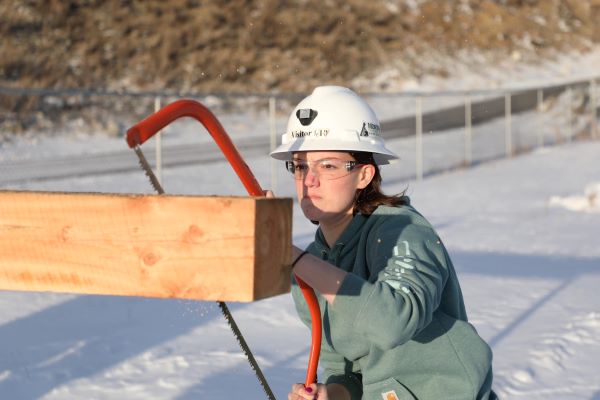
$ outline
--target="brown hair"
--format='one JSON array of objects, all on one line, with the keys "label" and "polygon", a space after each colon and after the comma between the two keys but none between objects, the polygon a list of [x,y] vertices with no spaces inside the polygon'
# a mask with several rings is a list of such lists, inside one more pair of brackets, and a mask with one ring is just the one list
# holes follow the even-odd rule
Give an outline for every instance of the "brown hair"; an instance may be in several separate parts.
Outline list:
[{"label": "brown hair", "polygon": [[393,206],[408,205],[408,200],[404,197],[405,191],[395,195],[386,195],[381,190],[382,179],[378,165],[376,164],[372,153],[358,152],[352,152],[348,153],[359,163],[373,165],[375,169],[375,175],[369,184],[363,189],[357,189],[353,211],[353,215],[360,213],[367,216],[371,215],[379,205]]}]

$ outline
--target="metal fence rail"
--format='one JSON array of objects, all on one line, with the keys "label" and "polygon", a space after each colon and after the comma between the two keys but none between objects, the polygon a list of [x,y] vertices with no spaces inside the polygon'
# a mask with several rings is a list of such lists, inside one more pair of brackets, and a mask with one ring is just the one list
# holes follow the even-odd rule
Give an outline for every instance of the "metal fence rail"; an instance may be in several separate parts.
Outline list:
[{"label": "metal fence rail", "polygon": [[[414,158],[412,178],[421,179],[427,174],[446,169],[469,165],[491,158],[506,157],[541,146],[572,140],[577,137],[600,138],[598,127],[600,77],[569,82],[550,86],[493,90],[466,90],[430,92],[364,93],[369,101],[399,104],[398,111],[382,120],[382,134],[387,140],[404,139],[414,143],[413,155],[405,158]],[[0,86],[0,99],[31,98],[36,97],[48,100],[54,98],[70,99],[70,104],[80,102],[82,107],[102,108],[102,105],[83,104],[94,99],[105,99],[108,107],[112,100],[138,102],[143,98],[148,105],[141,107],[141,114],[146,115],[175,98],[193,98],[202,101],[216,102],[226,113],[247,112],[266,114],[264,137],[236,138],[236,144],[247,157],[264,155],[276,146],[279,139],[277,132],[282,126],[289,107],[305,95],[297,93],[221,93],[146,91],[135,92],[79,89],[21,88]],[[35,179],[52,179],[123,172],[137,169],[127,150],[85,157],[71,155],[52,160],[39,159],[0,161],[0,185]],[[159,134],[155,142],[156,150],[150,161],[156,165],[160,178],[163,167],[213,162],[218,160],[213,151],[200,144],[165,144],[165,150]],[[524,115],[534,116],[538,124],[523,131],[519,118]],[[453,139],[452,144],[440,150],[437,135],[443,132]],[[481,137],[493,135],[494,149],[477,142]],[[271,176],[271,188],[277,188],[278,174],[272,163]],[[544,124],[551,124],[555,133],[547,134]],[[0,110],[0,123],[11,110]],[[440,164],[437,160],[445,157],[453,161]],[[223,103],[231,104],[238,109],[228,110]],[[50,106],[50,110],[35,111],[51,113],[57,109]],[[449,100],[450,106],[439,100],[443,98]]]}]

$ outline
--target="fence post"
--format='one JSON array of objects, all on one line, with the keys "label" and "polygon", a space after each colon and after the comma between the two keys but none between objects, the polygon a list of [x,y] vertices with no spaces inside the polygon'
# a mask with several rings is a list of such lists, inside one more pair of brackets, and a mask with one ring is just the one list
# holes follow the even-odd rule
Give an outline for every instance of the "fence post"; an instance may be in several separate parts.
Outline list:
[{"label": "fence post", "polygon": [[422,99],[419,95],[416,99],[416,107],[415,111],[416,123],[416,177],[417,181],[421,181],[423,178],[423,150],[422,127]]},{"label": "fence post", "polygon": [[573,103],[573,96],[572,87],[569,85],[567,88],[567,123],[567,142],[570,142],[572,140],[573,130],[573,125],[572,127],[573,119],[572,109]]},{"label": "fence post", "polygon": [[[273,96],[269,96],[269,121],[270,143],[270,151],[272,151],[276,148],[277,144],[276,125],[276,98]],[[271,190],[277,193],[278,180],[277,177],[277,165],[276,160],[270,157],[271,175]]]},{"label": "fence post", "polygon": [[512,124],[511,117],[512,119],[511,110],[511,92],[506,92],[505,95],[505,145],[506,157],[512,157],[513,150],[512,147]]},{"label": "fence post", "polygon": [[544,145],[543,122],[542,116],[543,110],[543,104],[544,100],[543,95],[543,88],[542,90],[541,88],[537,90],[537,101],[538,123],[538,147],[543,147]]},{"label": "fence post", "polygon": [[[156,176],[160,184],[162,184],[162,131],[159,131],[155,136],[155,152],[156,172]],[[156,112],[161,109],[161,99],[157,95],[154,102],[154,111]]]},{"label": "fence post", "polygon": [[465,98],[465,165],[470,166],[472,162],[472,106],[471,97],[468,92]]},{"label": "fence post", "polygon": [[591,127],[591,136],[594,140],[599,136],[597,131],[598,127],[597,118],[597,103],[595,79],[590,80],[590,100],[592,116]]}]

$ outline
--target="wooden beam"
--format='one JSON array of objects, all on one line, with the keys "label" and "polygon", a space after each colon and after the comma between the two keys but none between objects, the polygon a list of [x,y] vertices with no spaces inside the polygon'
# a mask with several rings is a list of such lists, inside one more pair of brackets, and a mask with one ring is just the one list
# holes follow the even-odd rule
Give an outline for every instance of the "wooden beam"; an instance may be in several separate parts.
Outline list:
[{"label": "wooden beam", "polygon": [[251,301],[288,292],[290,286],[292,200],[243,197],[211,197],[156,195],[129,195],[0,191],[0,290],[44,291],[73,293],[232,301]]}]

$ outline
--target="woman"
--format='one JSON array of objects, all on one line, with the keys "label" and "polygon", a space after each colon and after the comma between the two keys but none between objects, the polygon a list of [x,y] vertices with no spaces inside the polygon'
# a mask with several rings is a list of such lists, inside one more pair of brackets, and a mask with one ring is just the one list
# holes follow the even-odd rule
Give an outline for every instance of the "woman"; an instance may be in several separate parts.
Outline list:
[{"label": "woman", "polygon": [[[406,196],[386,196],[380,191],[381,179],[379,167],[399,158],[383,145],[378,118],[364,100],[346,87],[325,86],[317,88],[294,109],[281,145],[271,153],[272,157],[286,161],[286,167],[294,176],[300,205],[305,216],[318,226],[314,241],[305,252],[293,247],[293,272],[315,289],[320,305],[323,323],[323,340],[320,361],[324,372],[319,383],[306,387],[301,384],[293,385],[287,399],[317,399],[321,400],[370,399],[385,400],[408,399],[496,399],[492,390],[491,350],[468,322],[457,276],[443,244],[427,220],[414,209]],[[294,283],[292,292],[298,313],[304,322],[310,327],[310,315],[298,286]]]}]

